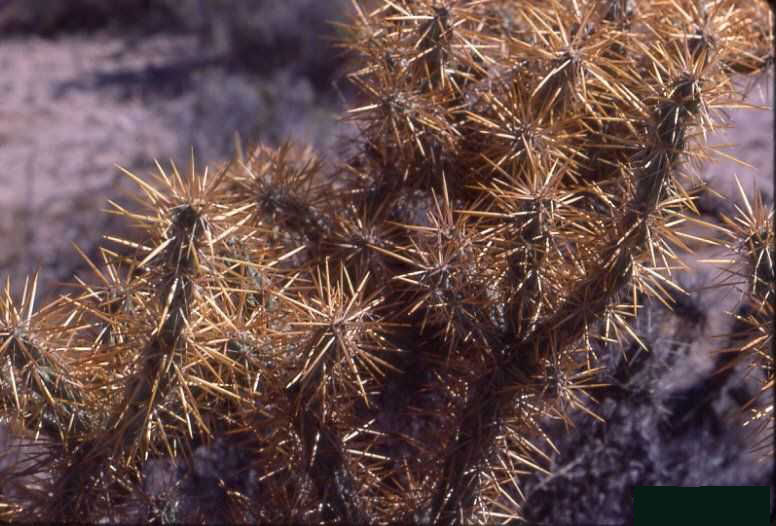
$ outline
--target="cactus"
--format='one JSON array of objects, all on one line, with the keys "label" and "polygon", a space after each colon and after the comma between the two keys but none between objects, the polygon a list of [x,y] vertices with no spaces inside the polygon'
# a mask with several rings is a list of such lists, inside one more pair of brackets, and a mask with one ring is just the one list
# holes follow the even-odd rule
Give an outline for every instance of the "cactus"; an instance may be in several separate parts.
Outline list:
[{"label": "cactus", "polygon": [[[287,145],[274,149],[260,146],[213,171],[161,166],[151,182],[126,171],[139,187],[138,211],[112,207],[138,227],[137,242],[109,236],[90,277],[80,276],[72,291],[36,312],[34,278],[17,307],[7,287],[0,309],[1,418],[26,442],[4,477],[0,513],[7,520],[58,521],[106,520],[295,523],[489,522],[520,518],[522,476],[548,467],[547,449],[555,447],[541,425],[580,409],[599,419],[589,401],[600,365],[592,341],[617,342],[635,336],[628,326],[644,294],[671,303],[672,271],[681,266],[682,232],[676,228],[696,213],[686,161],[702,156],[704,135],[722,124],[721,106],[739,103],[731,74],[761,72],[771,63],[768,10],[763,2],[667,0],[510,2],[498,0],[441,4],[427,0],[393,0],[369,8],[354,1],[355,17],[343,30],[345,46],[359,61],[349,77],[364,101],[347,113],[360,131],[348,163],[327,166],[308,149]],[[773,363],[765,349],[772,336],[773,231],[771,214],[760,203],[728,221],[729,243],[751,260],[751,336],[735,349],[761,356],[767,387],[773,383]],[[152,464],[166,462],[182,476],[161,496],[149,490]],[[201,451],[222,451],[231,472],[203,474]],[[184,488],[204,478],[216,481],[207,497],[182,503]]]},{"label": "cactus", "polygon": [[773,354],[773,328],[776,299],[774,295],[776,253],[774,235],[774,212],[763,204],[761,195],[757,193],[753,201],[748,198],[737,178],[742,206],[736,206],[733,218],[723,214],[721,219],[727,227],[726,244],[735,256],[731,260],[723,261],[723,275],[728,280],[744,286],[741,306],[735,314],[734,332],[728,336],[729,346],[721,350],[731,357],[730,364],[719,372],[723,374],[740,360],[749,360],[749,364],[760,377],[762,385],[756,396],[743,405],[750,414],[744,425],[750,425],[757,430],[753,435],[752,450],[763,453],[759,456],[766,461],[772,458],[773,428],[773,390],[776,371]]}]

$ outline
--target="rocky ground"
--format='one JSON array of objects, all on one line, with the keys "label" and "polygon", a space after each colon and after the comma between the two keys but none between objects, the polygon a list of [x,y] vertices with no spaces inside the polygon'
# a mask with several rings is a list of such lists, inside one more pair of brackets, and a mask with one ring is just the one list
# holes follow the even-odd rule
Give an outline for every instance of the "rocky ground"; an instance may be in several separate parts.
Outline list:
[{"label": "rocky ground", "polygon": [[[154,159],[186,167],[192,146],[198,163],[216,163],[232,155],[235,131],[247,142],[279,143],[287,138],[315,145],[327,157],[337,158],[337,137],[350,131],[336,120],[349,94],[337,81],[343,69],[342,59],[323,36],[333,34],[326,21],[341,18],[346,2],[306,0],[260,3],[248,14],[237,0],[226,0],[224,11],[209,11],[211,3],[194,0],[148,2],[120,0],[109,11],[97,0],[73,0],[65,10],[63,2],[0,0],[0,221],[0,276],[9,276],[17,291],[26,275],[40,268],[43,296],[52,294],[83,265],[71,247],[74,242],[92,255],[103,234],[125,228],[104,212],[108,198],[122,202],[129,187],[115,165],[140,173],[151,173]],[[550,428],[562,454],[553,456],[555,472],[551,477],[536,475],[525,482],[526,517],[532,524],[626,524],[632,509],[631,495],[634,485],[773,485],[774,467],[747,446],[753,442],[737,422],[737,409],[756,391],[757,379],[743,363],[723,381],[711,375],[718,357],[710,352],[734,323],[726,313],[738,309],[740,286],[706,290],[718,277],[710,268],[694,262],[693,271],[680,278],[692,293],[673,314],[658,304],[649,304],[635,326],[650,351],[601,349],[610,358],[606,377],[613,386],[598,392],[595,411],[606,419],[605,425],[578,414],[571,429]],[[740,201],[732,174],[739,175],[749,196],[759,189],[770,206],[773,199],[773,113],[768,111],[736,110],[729,113],[734,128],[719,131],[709,142],[748,163],[749,167],[728,160],[703,166],[699,173],[712,189]],[[751,104],[773,105],[772,77],[765,77],[747,88]],[[200,480],[232,465],[215,450],[202,453]],[[732,207],[708,194],[703,204],[709,215]],[[698,260],[717,253],[699,247]]]}]

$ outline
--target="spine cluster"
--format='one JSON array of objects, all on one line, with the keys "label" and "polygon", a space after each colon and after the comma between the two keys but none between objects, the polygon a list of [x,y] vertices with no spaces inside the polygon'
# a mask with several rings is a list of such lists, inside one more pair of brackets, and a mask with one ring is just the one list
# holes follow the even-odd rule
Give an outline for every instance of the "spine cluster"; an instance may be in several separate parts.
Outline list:
[{"label": "spine cluster", "polygon": [[[754,74],[769,66],[772,38],[767,5],[749,0],[577,0],[436,2],[397,0],[357,3],[344,45],[359,61],[350,76],[363,101],[347,113],[361,131],[345,166],[328,166],[307,149],[260,147],[214,172],[161,168],[152,182],[127,173],[139,185],[139,212],[113,207],[138,227],[137,242],[113,238],[72,292],[36,311],[34,278],[17,305],[7,290],[0,304],[0,415],[25,444],[3,471],[0,515],[11,520],[169,520],[163,497],[146,492],[149,460],[167,459],[186,472],[200,446],[224,445],[243,459],[218,485],[216,496],[177,511],[174,520],[279,523],[490,523],[520,516],[520,478],[547,465],[553,442],[541,430],[546,419],[566,419],[574,408],[587,411],[598,365],[593,340],[618,341],[633,334],[628,325],[643,294],[668,300],[684,243],[677,228],[694,209],[684,161],[701,155],[704,135],[722,123],[718,109],[737,100],[731,74]],[[740,348],[760,353],[771,385],[774,365],[766,360],[773,308],[773,215],[760,206],[730,223],[731,242],[752,261],[753,341]]]}]

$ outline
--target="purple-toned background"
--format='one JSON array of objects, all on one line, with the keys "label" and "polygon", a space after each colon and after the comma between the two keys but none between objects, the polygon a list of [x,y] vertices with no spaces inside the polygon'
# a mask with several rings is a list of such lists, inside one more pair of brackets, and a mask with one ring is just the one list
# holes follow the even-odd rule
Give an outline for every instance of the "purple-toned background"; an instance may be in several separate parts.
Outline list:
[{"label": "purple-toned background", "polygon": [[[231,156],[236,131],[248,142],[261,141],[276,144],[287,138],[314,144],[326,157],[337,157],[336,137],[349,131],[336,121],[351,93],[340,79],[345,60],[329,41],[337,29],[326,22],[341,20],[351,3],[344,0],[0,0],[0,254],[0,277],[10,276],[16,290],[26,275],[40,268],[43,276],[42,296],[52,294],[83,265],[70,245],[74,242],[92,255],[103,234],[124,228],[102,210],[108,199],[123,201],[129,188],[114,165],[120,165],[142,174],[153,171],[152,161],[173,159],[185,168],[192,145],[199,163],[216,163]],[[756,391],[758,378],[742,366],[721,386],[711,376],[720,335],[730,330],[733,321],[726,312],[737,310],[741,287],[701,290],[716,278],[712,268],[696,261],[720,252],[697,245],[698,254],[689,261],[695,271],[680,276],[680,282],[693,293],[674,314],[650,302],[637,321],[636,330],[649,345],[650,354],[628,349],[629,366],[614,349],[602,349],[608,368],[604,376],[614,387],[601,391],[595,410],[609,421],[603,425],[577,414],[573,430],[549,429],[562,453],[553,457],[556,476],[537,475],[525,481],[526,515],[531,522],[554,524],[623,524],[629,520],[634,485],[773,485],[773,466],[747,451],[748,439],[735,419],[738,406]],[[726,160],[701,168],[699,175],[715,190],[735,197],[734,173],[740,176],[750,196],[756,186],[773,206],[773,117],[770,111],[737,110],[729,112],[734,128],[711,136],[712,145],[738,144],[720,149],[751,164],[751,169]],[[235,464],[222,447],[198,453],[194,473],[180,474],[162,462],[148,465],[149,492],[159,491],[177,477],[186,478],[179,501],[185,506],[207,494],[206,486]],[[773,105],[770,75],[750,86],[748,100],[756,104]],[[707,198],[704,211],[730,210],[731,205]]]}]

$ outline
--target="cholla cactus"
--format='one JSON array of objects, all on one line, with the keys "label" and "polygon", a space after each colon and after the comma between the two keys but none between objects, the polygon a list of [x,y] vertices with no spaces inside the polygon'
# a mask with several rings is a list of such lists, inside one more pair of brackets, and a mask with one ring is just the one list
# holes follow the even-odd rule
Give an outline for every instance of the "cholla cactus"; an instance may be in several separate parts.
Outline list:
[{"label": "cholla cactus", "polygon": [[750,414],[746,424],[754,427],[752,450],[762,451],[762,459],[772,459],[773,429],[773,391],[775,370],[773,352],[773,329],[776,300],[774,285],[776,281],[776,243],[774,239],[774,211],[765,207],[759,193],[753,201],[748,198],[737,178],[741,204],[735,207],[734,217],[723,216],[722,220],[727,227],[727,245],[738,257],[721,263],[729,263],[723,268],[725,280],[743,287],[742,303],[735,315],[734,332],[729,335],[730,345],[721,351],[732,354],[731,365],[737,363],[739,358],[747,359],[762,380],[762,386],[758,395],[743,406]]},{"label": "cholla cactus", "polygon": [[[642,294],[668,300],[683,243],[677,227],[694,211],[684,161],[702,155],[704,135],[722,123],[719,108],[738,101],[730,74],[760,72],[771,62],[768,11],[763,2],[667,0],[622,1],[450,2],[398,0],[359,5],[345,44],[361,63],[350,75],[365,101],[348,113],[360,129],[354,155],[344,167],[325,166],[309,150],[257,148],[248,159],[237,158],[216,172],[163,170],[152,183],[128,173],[140,186],[142,212],[115,208],[140,228],[140,243],[110,237],[91,278],[80,277],[76,291],[35,312],[33,285],[17,307],[6,294],[1,307],[2,416],[29,444],[5,473],[1,511],[8,519],[280,522],[287,523],[491,522],[520,517],[521,477],[547,467],[546,449],[555,447],[540,426],[547,419],[565,419],[574,407],[597,417],[586,401],[598,368],[592,340],[618,341],[631,334],[628,324]],[[230,452],[230,474],[216,474],[212,498],[164,504],[149,489],[149,463],[168,460],[183,473],[197,473],[201,445]],[[753,259],[753,295],[764,312],[774,297],[759,284],[773,259],[765,213],[760,207],[731,231]],[[772,325],[757,325],[770,339]]]}]

